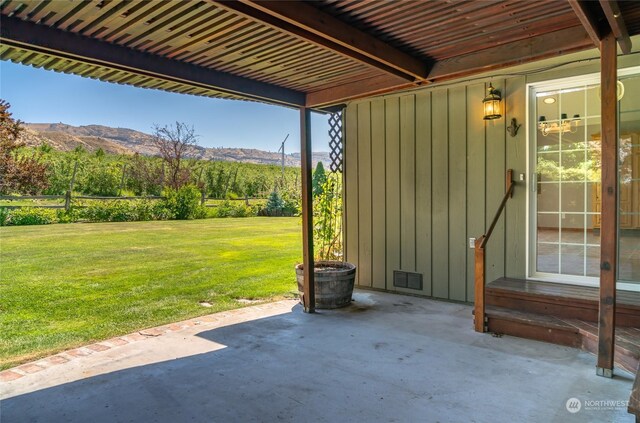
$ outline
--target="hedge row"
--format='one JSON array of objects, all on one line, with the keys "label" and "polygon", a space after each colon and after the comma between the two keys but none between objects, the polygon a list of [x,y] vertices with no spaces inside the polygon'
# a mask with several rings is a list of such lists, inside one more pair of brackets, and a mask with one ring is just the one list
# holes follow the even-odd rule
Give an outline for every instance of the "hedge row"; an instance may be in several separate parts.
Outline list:
[{"label": "hedge row", "polygon": [[94,200],[74,201],[69,211],[38,207],[26,207],[15,209],[0,208],[0,226],[15,225],[37,225],[57,223],[67,223],[80,221],[97,222],[119,222],[178,219],[176,220],[199,219],[207,217],[206,209],[200,203],[200,192],[195,186],[187,186],[175,191],[167,191],[165,200],[118,200],[98,201]]}]

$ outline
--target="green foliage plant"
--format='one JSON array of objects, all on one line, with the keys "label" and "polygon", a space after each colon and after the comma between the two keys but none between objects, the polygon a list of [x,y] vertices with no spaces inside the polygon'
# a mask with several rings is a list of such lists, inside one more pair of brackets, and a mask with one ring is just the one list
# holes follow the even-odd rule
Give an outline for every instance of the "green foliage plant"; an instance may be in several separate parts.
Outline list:
[{"label": "green foliage plant", "polygon": [[57,212],[53,209],[34,207],[24,207],[20,208],[14,209],[9,212],[6,220],[8,225],[16,226],[25,225],[40,225],[56,223],[58,220]]},{"label": "green foliage plant", "polygon": [[165,206],[169,212],[172,219],[182,220],[197,219],[205,218],[207,213],[205,207],[201,205],[201,193],[195,185],[187,185],[176,189],[167,189],[165,196],[166,197]]},{"label": "green foliage plant", "polygon": [[250,217],[257,216],[259,207],[257,206],[247,205],[243,202],[239,201],[232,202],[232,201],[225,200],[217,206],[212,208],[207,214],[208,217],[218,218],[235,217]]},{"label": "green foliage plant", "polygon": [[0,207],[0,226],[7,226],[9,218],[10,213],[10,209],[9,209],[5,207]]},{"label": "green foliage plant", "polygon": [[316,260],[341,260],[343,256],[342,229],[342,215],[343,211],[342,200],[342,181],[340,173],[330,173],[321,187],[320,194],[314,198],[314,207],[313,216],[314,226],[313,230],[314,242],[314,250]]}]

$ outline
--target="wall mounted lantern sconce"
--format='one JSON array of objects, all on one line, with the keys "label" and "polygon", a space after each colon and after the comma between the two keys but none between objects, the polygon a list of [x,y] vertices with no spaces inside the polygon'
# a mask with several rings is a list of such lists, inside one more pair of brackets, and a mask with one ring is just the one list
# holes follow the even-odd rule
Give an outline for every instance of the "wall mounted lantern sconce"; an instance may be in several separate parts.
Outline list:
[{"label": "wall mounted lantern sconce", "polygon": [[510,137],[515,137],[517,134],[521,126],[521,124],[517,124],[517,122],[516,118],[512,118],[511,121],[511,125],[506,128],[508,133],[512,136]]},{"label": "wall mounted lantern sconce", "polygon": [[545,116],[540,116],[539,119],[538,128],[541,132],[543,136],[547,136],[553,133],[559,134],[570,133],[576,133],[580,120],[580,115],[578,114],[574,115],[572,119],[568,119],[566,113],[562,113],[560,121],[551,122],[547,121]]},{"label": "wall mounted lantern sconce", "polygon": [[500,104],[501,100],[501,94],[499,90],[494,89],[494,88],[490,82],[488,89],[488,94],[483,100],[484,120],[490,120],[497,119],[501,117],[501,108]]}]

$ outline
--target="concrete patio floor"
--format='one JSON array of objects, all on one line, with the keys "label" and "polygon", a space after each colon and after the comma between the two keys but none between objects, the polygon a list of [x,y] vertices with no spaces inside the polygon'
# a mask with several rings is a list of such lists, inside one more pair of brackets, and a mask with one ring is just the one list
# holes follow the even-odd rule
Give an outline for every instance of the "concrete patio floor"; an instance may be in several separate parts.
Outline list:
[{"label": "concrete patio floor", "polygon": [[[594,357],[578,350],[505,336],[500,338],[472,331],[471,306],[396,295],[362,291],[355,293],[355,304],[345,309],[305,315],[294,301],[283,301],[200,318],[197,325],[78,358],[2,384],[0,408],[1,423],[24,422],[273,422],[277,421],[330,422],[633,422],[624,405],[603,406],[602,401],[627,402],[632,384],[631,376],[619,370],[614,380],[595,376]],[[565,405],[570,398],[581,400],[581,410],[571,414]]]}]

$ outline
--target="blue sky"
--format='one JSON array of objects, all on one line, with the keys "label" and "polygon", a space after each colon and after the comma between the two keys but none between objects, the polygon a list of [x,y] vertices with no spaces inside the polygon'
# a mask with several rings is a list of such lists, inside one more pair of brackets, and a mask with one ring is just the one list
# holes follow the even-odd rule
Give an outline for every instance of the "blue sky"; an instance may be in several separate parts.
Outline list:
[{"label": "blue sky", "polygon": [[[179,121],[194,126],[196,133],[200,135],[200,145],[210,147],[238,147],[277,151],[285,135],[290,134],[286,144],[286,153],[299,152],[299,112],[293,109],[250,102],[215,99],[140,88],[103,82],[73,75],[68,75],[7,62],[0,61],[0,97],[10,103],[14,117],[26,122],[39,123],[61,122],[75,126],[93,124],[128,128],[150,133],[154,124],[164,125]],[[314,151],[328,151],[327,117],[314,112],[312,120],[312,139]]]}]

